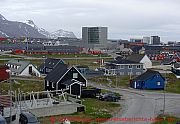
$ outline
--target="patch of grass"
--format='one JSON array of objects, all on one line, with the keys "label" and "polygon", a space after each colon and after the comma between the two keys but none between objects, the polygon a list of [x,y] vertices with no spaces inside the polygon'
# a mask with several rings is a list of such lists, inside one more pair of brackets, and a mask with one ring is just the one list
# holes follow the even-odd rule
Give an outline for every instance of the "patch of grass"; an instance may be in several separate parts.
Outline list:
[{"label": "patch of grass", "polygon": [[165,115],[160,115],[157,117],[158,121],[153,123],[154,124],[177,124],[175,123],[180,122],[180,118],[175,117],[173,116],[167,115],[163,116]]},{"label": "patch of grass", "polygon": [[[16,83],[12,81],[12,90],[14,91],[16,90],[17,92],[19,87],[21,91],[26,92],[30,92],[34,91],[32,92],[43,91],[44,89],[44,82],[42,81],[29,81],[15,80],[19,83]],[[10,89],[10,84],[6,82],[2,83],[1,82],[1,86],[0,89],[1,93],[5,95],[7,94],[9,89]]]},{"label": "patch of grass", "polygon": [[152,65],[155,66],[160,65],[161,61],[151,60],[152,61]]},{"label": "patch of grass", "polygon": [[125,88],[129,87],[129,79],[130,81],[129,76],[103,76],[99,77],[91,78],[90,80],[97,83],[111,86],[112,87],[116,87],[117,86],[118,87]]},{"label": "patch of grass", "polygon": [[[38,58],[42,57],[46,56],[44,57],[57,58],[70,58],[75,57],[73,58],[80,57],[100,57],[100,55],[86,54],[27,54],[27,56],[36,57],[40,57]],[[105,54],[101,54],[101,57],[109,57],[109,56]]]},{"label": "patch of grass", "polygon": [[39,118],[40,122],[44,124],[54,124],[58,122],[59,122],[60,119],[65,118],[63,119],[68,118],[73,119],[71,118],[78,119],[78,121],[74,122],[70,122],[73,124],[97,124],[97,118],[111,118],[113,113],[121,108],[119,104],[105,101],[101,101],[97,99],[87,98],[84,99],[82,99],[82,104],[86,106],[86,111],[84,112],[75,113],[66,115],[53,116],[54,119],[56,120],[55,123],[50,123],[50,121],[51,117],[47,117]]},{"label": "patch of grass", "polygon": [[167,78],[167,82],[166,89],[165,87],[166,92],[176,93],[180,93],[180,79],[177,79],[174,74],[164,74],[164,78],[165,76]]}]

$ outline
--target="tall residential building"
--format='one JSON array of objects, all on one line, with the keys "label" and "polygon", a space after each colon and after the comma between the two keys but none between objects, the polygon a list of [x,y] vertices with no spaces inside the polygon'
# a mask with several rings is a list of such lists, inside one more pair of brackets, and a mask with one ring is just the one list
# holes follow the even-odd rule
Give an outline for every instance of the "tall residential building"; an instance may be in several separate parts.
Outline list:
[{"label": "tall residential building", "polygon": [[88,48],[95,49],[101,49],[106,48],[107,42],[107,34],[108,30],[107,27],[82,27],[82,40],[84,44],[84,47],[88,49]]},{"label": "tall residential building", "polygon": [[160,37],[158,36],[151,36],[150,40],[150,44],[157,45],[161,44],[160,43]]},{"label": "tall residential building", "polygon": [[150,44],[150,37],[143,37],[143,43]]}]

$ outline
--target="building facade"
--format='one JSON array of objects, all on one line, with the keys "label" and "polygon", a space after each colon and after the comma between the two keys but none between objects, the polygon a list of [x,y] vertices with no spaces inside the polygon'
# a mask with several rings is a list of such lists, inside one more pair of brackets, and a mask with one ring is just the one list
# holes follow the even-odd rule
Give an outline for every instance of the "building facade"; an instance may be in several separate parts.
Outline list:
[{"label": "building facade", "polygon": [[143,43],[150,44],[150,37],[143,37]]},{"label": "building facade", "polygon": [[107,27],[82,27],[82,40],[84,44],[84,47],[88,49],[90,48],[91,49],[101,49],[106,48],[107,42],[107,34],[108,30]]},{"label": "building facade", "polygon": [[161,44],[160,43],[160,37],[158,36],[151,36],[150,40],[150,44],[157,45]]}]

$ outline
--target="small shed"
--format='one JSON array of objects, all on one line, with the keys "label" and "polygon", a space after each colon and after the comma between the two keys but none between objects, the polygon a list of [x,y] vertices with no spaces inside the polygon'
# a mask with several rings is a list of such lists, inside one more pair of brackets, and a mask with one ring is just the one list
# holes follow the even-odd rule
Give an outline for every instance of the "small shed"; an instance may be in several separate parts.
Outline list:
[{"label": "small shed", "polygon": [[158,71],[148,70],[146,72],[141,75],[130,81],[130,87],[137,89],[164,89],[165,85],[165,79]]},{"label": "small shed", "polygon": [[2,66],[4,65],[0,66],[0,81],[3,81],[9,79],[9,74],[6,70],[10,68],[7,66]]}]

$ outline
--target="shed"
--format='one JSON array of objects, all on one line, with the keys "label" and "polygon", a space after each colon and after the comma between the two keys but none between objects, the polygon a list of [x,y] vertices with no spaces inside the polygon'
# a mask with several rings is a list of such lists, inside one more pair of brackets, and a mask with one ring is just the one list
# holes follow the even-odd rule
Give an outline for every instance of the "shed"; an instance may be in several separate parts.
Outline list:
[{"label": "shed", "polygon": [[6,70],[10,68],[7,66],[2,66],[4,65],[0,66],[0,81],[3,81],[9,79],[9,74]]}]

